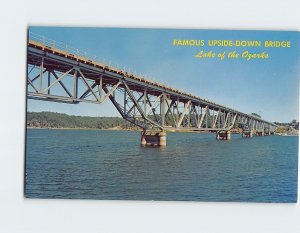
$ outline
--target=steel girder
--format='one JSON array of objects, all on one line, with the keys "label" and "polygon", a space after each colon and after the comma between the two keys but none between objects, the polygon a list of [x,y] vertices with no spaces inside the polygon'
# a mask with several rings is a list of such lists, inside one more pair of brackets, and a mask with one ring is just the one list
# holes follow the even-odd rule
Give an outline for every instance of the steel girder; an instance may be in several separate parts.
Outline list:
[{"label": "steel girder", "polygon": [[175,93],[166,88],[155,87],[149,83],[134,80],[125,73],[115,73],[105,69],[100,69],[90,64],[86,64],[74,59],[50,53],[38,48],[29,47],[28,56],[27,96],[31,99],[60,102],[74,104],[82,102],[101,104],[109,99],[113,104],[123,118],[135,125],[145,130],[150,129],[156,129],[170,131],[213,131],[230,130],[233,128],[239,127],[244,130],[261,131],[274,131],[276,126],[272,123],[263,120],[257,117],[239,112],[205,100],[197,99],[191,96]]}]

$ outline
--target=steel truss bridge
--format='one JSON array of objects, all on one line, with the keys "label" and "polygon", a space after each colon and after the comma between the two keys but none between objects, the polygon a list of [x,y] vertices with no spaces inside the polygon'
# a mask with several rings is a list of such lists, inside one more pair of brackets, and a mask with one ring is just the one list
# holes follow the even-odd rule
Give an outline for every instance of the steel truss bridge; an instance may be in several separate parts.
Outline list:
[{"label": "steel truss bridge", "polygon": [[[253,133],[268,134],[274,132],[276,125],[251,114],[247,114],[176,89],[144,78],[134,74],[102,63],[82,52],[66,45],[29,32],[27,59],[27,96],[31,99],[76,104],[83,102],[98,104],[110,100],[123,118],[142,129],[144,137],[146,132],[191,131],[229,132],[233,129],[240,128],[243,133],[250,132],[250,138]],[[220,137],[217,139],[227,139],[227,134]],[[149,133],[152,141],[154,135],[161,135]]]}]

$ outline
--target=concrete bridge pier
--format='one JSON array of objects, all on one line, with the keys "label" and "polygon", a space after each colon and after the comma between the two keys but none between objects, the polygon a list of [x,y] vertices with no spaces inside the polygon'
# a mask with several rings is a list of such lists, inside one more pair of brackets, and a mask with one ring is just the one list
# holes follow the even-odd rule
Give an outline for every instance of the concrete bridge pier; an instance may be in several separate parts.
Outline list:
[{"label": "concrete bridge pier", "polygon": [[166,146],[166,135],[167,135],[165,131],[153,130],[143,130],[141,133],[141,146]]},{"label": "concrete bridge pier", "polygon": [[256,136],[264,136],[264,132],[260,131],[257,131],[256,134]]},{"label": "concrete bridge pier", "polygon": [[253,136],[253,132],[251,131],[243,131],[242,133],[242,137],[248,138],[252,138]]},{"label": "concrete bridge pier", "polygon": [[217,131],[216,134],[216,139],[219,140],[230,140],[231,138],[231,132],[229,131]]}]

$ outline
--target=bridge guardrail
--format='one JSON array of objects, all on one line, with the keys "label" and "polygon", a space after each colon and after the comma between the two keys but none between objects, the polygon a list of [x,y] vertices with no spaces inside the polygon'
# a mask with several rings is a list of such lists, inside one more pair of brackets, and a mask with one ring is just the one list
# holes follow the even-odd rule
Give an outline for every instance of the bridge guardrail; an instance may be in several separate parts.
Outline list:
[{"label": "bridge guardrail", "polygon": [[[98,56],[93,56],[86,52],[84,52],[67,44],[64,42],[60,42],[38,34],[31,32],[29,32],[29,40],[32,40],[42,44],[45,46],[63,51],[73,55],[85,58],[85,59],[104,64],[105,62],[101,61],[96,57]],[[239,112],[239,111],[223,105],[215,103],[211,101],[204,98],[193,95],[173,88],[162,83],[159,83],[155,81],[151,80],[147,78],[148,81],[153,82],[151,83],[164,87],[162,88],[170,89],[175,92],[183,94],[193,98],[201,99],[201,100],[213,105],[216,105],[220,107],[228,109],[232,111],[250,116],[250,114],[247,114]],[[123,70],[129,74],[144,80],[144,78],[139,75],[137,75],[132,72],[128,71],[127,72],[125,68],[121,70]],[[118,66],[114,66],[110,64],[109,66],[112,68],[119,70]],[[252,118],[264,121],[263,119],[259,119],[259,118],[255,116],[251,116]]]},{"label": "bridge guardrail", "polygon": [[63,42],[60,42],[49,38],[35,33],[29,32],[29,39],[39,42],[45,45],[46,46],[64,51],[78,56],[83,57],[89,60],[92,60],[100,62],[102,62],[97,59],[97,56],[93,56],[89,54],[71,46]]}]

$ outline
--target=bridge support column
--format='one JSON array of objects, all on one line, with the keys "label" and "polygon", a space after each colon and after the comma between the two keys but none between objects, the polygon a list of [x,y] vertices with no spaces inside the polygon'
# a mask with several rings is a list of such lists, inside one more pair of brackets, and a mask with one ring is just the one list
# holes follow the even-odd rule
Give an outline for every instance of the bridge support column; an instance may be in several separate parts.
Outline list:
[{"label": "bridge support column", "polygon": [[217,131],[216,134],[216,139],[219,140],[230,140],[231,138],[231,132],[229,131]]},{"label": "bridge support column", "polygon": [[256,132],[256,136],[264,136],[264,132],[258,131]]},{"label": "bridge support column", "polygon": [[141,134],[141,146],[166,146],[166,132],[164,131],[159,131],[147,130],[143,130]]},{"label": "bridge support column", "polygon": [[243,131],[242,133],[242,137],[248,138],[252,138],[253,136],[253,132],[251,131]]}]

